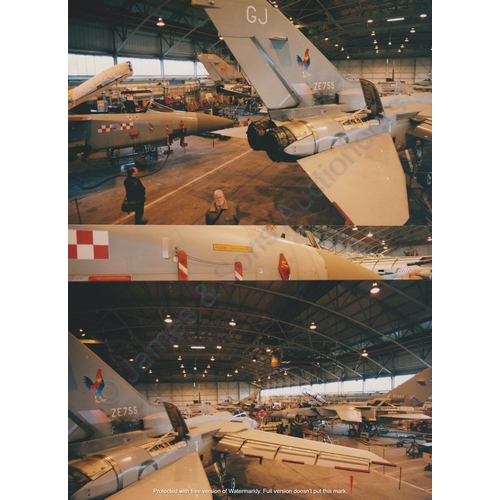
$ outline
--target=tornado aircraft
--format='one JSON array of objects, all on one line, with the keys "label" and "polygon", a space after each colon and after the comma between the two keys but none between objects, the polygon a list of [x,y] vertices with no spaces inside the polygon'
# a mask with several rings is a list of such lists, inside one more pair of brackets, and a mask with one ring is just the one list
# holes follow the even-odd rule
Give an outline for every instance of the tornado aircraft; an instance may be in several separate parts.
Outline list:
[{"label": "tornado aircraft", "polygon": [[224,281],[261,280],[376,280],[383,279],[376,273],[329,251],[319,248],[313,237],[307,239],[286,226],[195,226],[130,226],[108,225],[68,225],[68,260],[69,281],[193,280]]}]

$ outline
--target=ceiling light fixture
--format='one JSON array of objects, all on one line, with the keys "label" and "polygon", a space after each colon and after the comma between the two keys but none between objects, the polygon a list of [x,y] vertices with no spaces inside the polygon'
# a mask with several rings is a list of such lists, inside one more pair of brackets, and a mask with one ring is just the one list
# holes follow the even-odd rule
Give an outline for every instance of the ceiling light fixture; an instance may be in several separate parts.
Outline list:
[{"label": "ceiling light fixture", "polygon": [[191,349],[197,350],[201,350],[205,349],[205,346],[195,345],[196,346],[191,346]]},{"label": "ceiling light fixture", "polygon": [[375,294],[379,292],[380,290],[376,282],[373,282],[372,288],[371,288],[370,292],[371,294]]},{"label": "ceiling light fixture", "polygon": [[172,323],[172,319],[171,319],[170,315],[167,315],[164,321],[166,323]]},{"label": "ceiling light fixture", "polygon": [[397,18],[393,18],[387,19],[387,22],[392,22],[403,21],[406,19],[403,17],[399,17]]},{"label": "ceiling light fixture", "polygon": [[311,322],[310,328],[311,330],[315,330],[317,328],[314,322]]},{"label": "ceiling light fixture", "polygon": [[410,33],[415,33],[415,29],[413,28],[411,28]]},{"label": "ceiling light fixture", "polygon": [[222,350],[222,346],[218,345],[217,344],[216,349],[220,350],[221,348]]},{"label": "ceiling light fixture", "polygon": [[157,26],[161,27],[165,26],[165,24],[162,18],[160,17],[159,17],[157,22]]},{"label": "ceiling light fixture", "polygon": [[212,361],[214,361],[215,359],[212,355],[210,359]]},{"label": "ceiling light fixture", "polygon": [[363,350],[362,354],[360,355],[363,357],[368,357],[368,354],[366,350]]},{"label": "ceiling light fixture", "polygon": [[229,323],[230,326],[236,326],[236,321],[235,323],[234,319],[233,317]]}]

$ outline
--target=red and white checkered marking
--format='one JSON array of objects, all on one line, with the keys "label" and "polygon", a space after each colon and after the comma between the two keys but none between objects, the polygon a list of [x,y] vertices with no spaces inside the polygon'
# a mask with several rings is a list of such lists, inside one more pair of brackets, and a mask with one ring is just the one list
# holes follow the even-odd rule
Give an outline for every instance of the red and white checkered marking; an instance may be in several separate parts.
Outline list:
[{"label": "red and white checkered marking", "polygon": [[133,129],[134,125],[133,122],[126,122],[122,123],[117,123],[111,124],[99,125],[97,129],[98,133],[103,133],[117,131],[128,130]]},{"label": "red and white checkered marking", "polygon": [[105,259],[109,259],[109,238],[108,231],[90,230],[68,229],[68,259],[88,260]]}]

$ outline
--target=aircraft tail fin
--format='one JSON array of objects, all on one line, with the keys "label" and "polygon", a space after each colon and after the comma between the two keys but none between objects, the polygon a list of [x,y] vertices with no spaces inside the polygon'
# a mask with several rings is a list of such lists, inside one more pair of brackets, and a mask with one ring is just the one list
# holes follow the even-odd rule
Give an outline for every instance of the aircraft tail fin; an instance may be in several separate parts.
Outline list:
[{"label": "aircraft tail fin", "polygon": [[[164,406],[150,402],[145,398],[127,381],[73,335],[68,333],[68,383],[69,427],[68,438],[70,442],[81,442],[106,439],[137,431],[144,436],[158,436],[172,431],[171,414],[173,410]],[[175,419],[180,420],[178,414]],[[179,422],[177,427],[182,427]]]},{"label": "aircraft tail fin", "polygon": [[244,77],[236,68],[225,61],[221,58],[214,54],[208,53],[200,53],[196,55],[205,67],[214,82],[220,81],[227,83]]},{"label": "aircraft tail fin", "polygon": [[278,10],[265,0],[254,0],[250,6],[247,0],[192,0],[192,3],[204,7],[209,16],[269,111],[287,108],[299,108],[339,103],[339,92],[354,89],[360,90],[360,82],[347,80],[323,54]]},{"label": "aircraft tail fin", "polygon": [[420,372],[405,382],[396,387],[381,398],[376,398],[367,403],[381,403],[402,404],[416,406],[423,405],[427,399],[432,396],[432,367],[429,367]]}]

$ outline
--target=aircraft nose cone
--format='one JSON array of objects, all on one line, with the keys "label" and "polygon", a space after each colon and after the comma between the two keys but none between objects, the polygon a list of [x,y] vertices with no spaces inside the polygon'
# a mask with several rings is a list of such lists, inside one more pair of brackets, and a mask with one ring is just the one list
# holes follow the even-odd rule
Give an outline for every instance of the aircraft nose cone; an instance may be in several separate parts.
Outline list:
[{"label": "aircraft nose cone", "polygon": [[225,118],[202,113],[198,113],[197,117],[198,123],[198,133],[208,132],[226,128],[233,127],[233,121],[229,119]]}]

